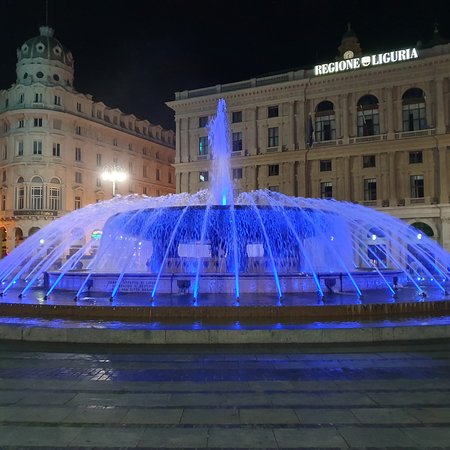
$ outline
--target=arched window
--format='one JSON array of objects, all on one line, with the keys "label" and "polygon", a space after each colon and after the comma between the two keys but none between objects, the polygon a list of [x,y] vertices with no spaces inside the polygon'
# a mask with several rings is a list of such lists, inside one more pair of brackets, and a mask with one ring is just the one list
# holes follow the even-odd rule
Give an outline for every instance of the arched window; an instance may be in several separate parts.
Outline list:
[{"label": "arched window", "polygon": [[376,135],[380,134],[379,122],[378,99],[372,95],[365,95],[358,100],[357,107],[357,120],[358,136],[367,136]]},{"label": "arched window", "polygon": [[418,237],[420,233],[429,237],[433,237],[434,235],[433,229],[427,224],[422,222],[416,222],[412,224],[411,225],[411,226],[418,230]]},{"label": "arched window", "polygon": [[48,192],[49,192],[48,202],[49,204],[49,209],[53,211],[57,211],[61,209],[61,193],[60,180],[55,177],[51,179]]},{"label": "arched window", "polygon": [[37,176],[35,176],[31,181],[31,209],[34,210],[42,210],[43,208],[43,181],[41,177]]},{"label": "arched window", "polygon": [[327,141],[336,139],[336,128],[334,106],[332,102],[328,101],[321,101],[317,106],[315,112],[315,138],[316,142]]},{"label": "arched window", "polygon": [[31,228],[30,229],[28,234],[29,238],[31,236],[40,230],[40,227],[33,227]]},{"label": "arched window", "polygon": [[25,209],[25,188],[24,181],[23,177],[19,177],[17,181],[16,194],[16,200],[15,205],[16,203],[16,209],[21,210]]},{"label": "arched window", "polygon": [[411,88],[404,93],[402,97],[403,125],[403,131],[412,131],[421,130],[426,128],[426,105],[424,92],[418,88]]},{"label": "arched window", "polygon": [[15,247],[16,247],[21,243],[22,243],[24,239],[23,234],[23,232],[21,228],[15,228],[15,233],[14,231],[15,237]]}]

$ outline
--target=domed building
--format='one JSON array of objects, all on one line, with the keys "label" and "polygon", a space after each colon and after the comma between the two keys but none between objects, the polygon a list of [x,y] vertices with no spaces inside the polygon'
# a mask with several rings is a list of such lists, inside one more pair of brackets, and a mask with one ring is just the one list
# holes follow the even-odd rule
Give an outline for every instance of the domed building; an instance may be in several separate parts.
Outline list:
[{"label": "domed building", "polygon": [[[39,35],[28,40],[17,49],[16,82],[11,87],[0,91],[0,237],[2,243],[2,256],[10,251],[24,239],[53,220],[75,209],[110,197],[115,194],[139,193],[151,196],[175,193],[175,179],[173,166],[175,151],[175,133],[171,131],[94,100],[91,95],[77,92],[74,87],[74,60],[71,52],[54,37],[53,28],[42,26]],[[119,168],[128,174],[126,181],[118,182],[104,181],[101,175],[104,169]]]}]

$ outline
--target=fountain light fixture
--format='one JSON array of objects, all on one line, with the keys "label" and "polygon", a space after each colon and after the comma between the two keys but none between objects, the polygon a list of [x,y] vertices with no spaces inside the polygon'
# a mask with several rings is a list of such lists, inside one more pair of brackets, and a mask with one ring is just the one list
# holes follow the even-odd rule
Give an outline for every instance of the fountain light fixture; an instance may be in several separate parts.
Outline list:
[{"label": "fountain light fixture", "polygon": [[116,183],[124,181],[127,179],[127,173],[124,169],[117,165],[113,165],[104,169],[101,175],[102,180],[108,181],[112,181],[112,196],[115,197],[116,195]]}]

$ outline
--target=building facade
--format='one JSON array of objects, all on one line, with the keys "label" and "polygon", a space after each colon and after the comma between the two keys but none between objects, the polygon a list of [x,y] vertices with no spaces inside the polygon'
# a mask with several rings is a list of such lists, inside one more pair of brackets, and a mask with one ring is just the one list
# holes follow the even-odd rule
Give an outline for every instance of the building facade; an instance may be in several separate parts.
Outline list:
[{"label": "building facade", "polygon": [[176,157],[175,161],[177,192],[194,192],[208,185],[210,165],[206,123],[215,112],[218,99],[226,98],[231,131],[231,163],[236,192],[258,189],[271,189],[295,196],[330,198],[358,203],[381,210],[405,220],[450,250],[450,206],[449,202],[450,132],[450,44],[445,43],[436,30],[430,45],[363,56],[357,38],[350,28],[343,37],[337,60],[306,70],[300,70],[189,91],[176,92],[174,101],[167,103],[176,112]]},{"label": "building facade", "polygon": [[175,173],[172,165],[175,155],[175,135],[172,131],[107,106],[101,102],[94,101],[91,95],[77,92],[74,87],[74,63],[72,55],[53,35],[53,30],[48,27],[40,27],[40,35],[25,42],[17,51],[17,81],[8,89],[0,91],[0,232],[2,240],[2,255],[10,251],[24,239],[53,220],[70,211],[101,200],[111,198],[113,191],[111,182],[102,180],[101,174],[104,169],[119,168],[127,173],[127,180],[116,184],[116,192],[123,195],[137,193],[151,196],[175,193]]}]

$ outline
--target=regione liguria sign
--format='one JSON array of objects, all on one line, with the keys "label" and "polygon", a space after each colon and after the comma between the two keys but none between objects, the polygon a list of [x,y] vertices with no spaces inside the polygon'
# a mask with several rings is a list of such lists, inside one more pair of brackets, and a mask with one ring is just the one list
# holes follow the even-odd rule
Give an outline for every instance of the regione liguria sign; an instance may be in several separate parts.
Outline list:
[{"label": "regione liguria sign", "polygon": [[371,55],[370,56],[354,57],[352,52],[347,52],[344,55],[347,59],[314,66],[314,74],[317,76],[337,73],[375,66],[410,60],[419,58],[416,48],[409,48],[407,49],[399,50]]}]

